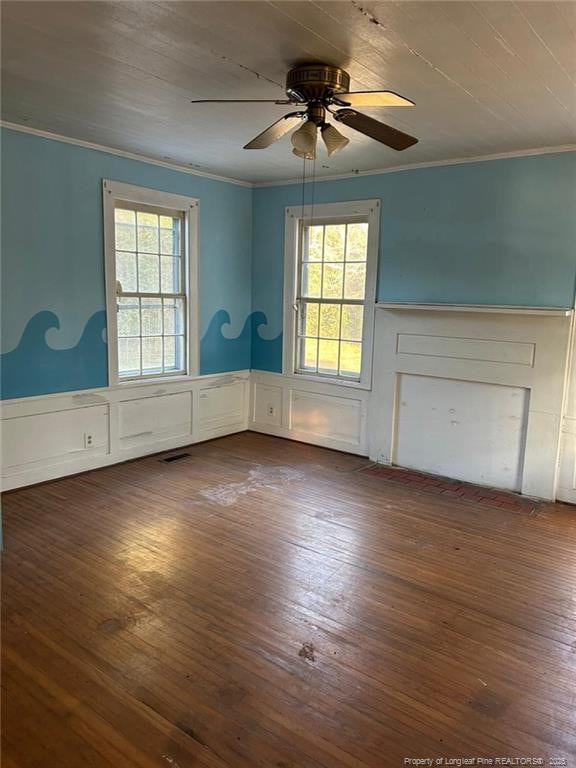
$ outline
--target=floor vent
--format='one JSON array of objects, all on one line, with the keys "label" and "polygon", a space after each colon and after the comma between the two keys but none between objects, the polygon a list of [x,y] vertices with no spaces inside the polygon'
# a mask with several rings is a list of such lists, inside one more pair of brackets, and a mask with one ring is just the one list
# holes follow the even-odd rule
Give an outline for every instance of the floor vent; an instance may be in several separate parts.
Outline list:
[{"label": "floor vent", "polygon": [[161,462],[168,463],[174,462],[191,456],[191,454],[186,452],[181,452],[183,453],[175,454],[171,455],[164,458],[160,459]]}]

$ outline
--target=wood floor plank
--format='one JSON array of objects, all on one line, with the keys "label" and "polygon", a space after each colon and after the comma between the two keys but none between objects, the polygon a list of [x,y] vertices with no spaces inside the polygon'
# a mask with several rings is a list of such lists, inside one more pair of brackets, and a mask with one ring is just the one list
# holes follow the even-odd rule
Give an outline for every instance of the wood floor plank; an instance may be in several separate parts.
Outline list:
[{"label": "wood floor plank", "polygon": [[575,691],[576,675],[575,612],[576,511],[565,505],[545,505],[535,517],[426,494],[357,471],[367,460],[265,436],[246,433],[190,447],[188,459],[166,465],[153,457],[5,494],[3,684],[5,720],[3,754],[8,766],[158,766],[214,768],[373,768],[403,764],[404,757],[481,755],[561,757],[576,765]]}]

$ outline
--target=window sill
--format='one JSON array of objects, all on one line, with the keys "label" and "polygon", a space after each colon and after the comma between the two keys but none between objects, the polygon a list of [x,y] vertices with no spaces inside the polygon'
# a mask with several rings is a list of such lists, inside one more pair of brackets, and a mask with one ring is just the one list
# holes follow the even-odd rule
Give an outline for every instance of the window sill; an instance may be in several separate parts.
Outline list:
[{"label": "window sill", "polygon": [[114,388],[121,389],[129,387],[150,386],[171,383],[184,383],[200,378],[200,374],[181,374],[177,375],[173,375],[153,377],[142,379],[128,379],[118,380],[110,384],[110,388]]},{"label": "window sill", "polygon": [[319,384],[329,385],[343,388],[370,391],[372,387],[370,382],[361,380],[359,381],[349,380],[326,376],[320,376],[309,374],[304,374],[296,372],[278,374],[296,381],[301,381]]}]

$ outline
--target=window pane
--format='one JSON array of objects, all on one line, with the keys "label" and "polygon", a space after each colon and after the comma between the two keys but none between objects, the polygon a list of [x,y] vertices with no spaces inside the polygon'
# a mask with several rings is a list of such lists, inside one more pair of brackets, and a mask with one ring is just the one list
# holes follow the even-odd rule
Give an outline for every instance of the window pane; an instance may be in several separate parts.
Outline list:
[{"label": "window pane", "polygon": [[178,369],[176,358],[176,340],[174,336],[165,336],[163,341],[164,343],[164,370],[168,372],[173,371]]},{"label": "window pane", "polygon": [[144,337],[142,340],[142,370],[143,374],[158,373],[162,372],[162,337]]},{"label": "window pane", "polygon": [[164,299],[163,303],[164,311],[164,335],[180,334],[184,334],[185,328],[184,307],[184,303],[183,299]]},{"label": "window pane", "polygon": [[121,283],[122,292],[137,292],[136,254],[119,251],[116,254],[116,280]]},{"label": "window pane", "polygon": [[181,292],[181,259],[177,257],[167,256],[161,256],[161,291],[164,293],[177,293]]},{"label": "window pane", "polygon": [[180,334],[184,335],[186,329],[185,324],[185,313],[184,315],[185,308],[184,299],[175,299],[175,312],[176,322],[175,326],[176,334]]},{"label": "window pane", "polygon": [[162,335],[163,331],[162,304],[162,300],[154,298],[141,298],[141,314],[142,328],[141,332],[142,336],[158,336]]},{"label": "window pane", "polygon": [[185,336],[179,335],[175,337],[176,359],[176,370],[184,370],[186,366]]},{"label": "window pane", "polygon": [[159,234],[158,229],[159,223],[157,214],[137,211],[137,232],[138,252],[159,253]]},{"label": "window pane", "polygon": [[136,251],[136,216],[134,211],[121,209],[115,209],[115,227],[116,249],[121,250]]},{"label": "window pane", "polygon": [[364,299],[365,295],[366,267],[366,263],[347,263],[345,271],[344,293],[344,297],[348,299]]},{"label": "window pane", "polygon": [[118,338],[118,354],[119,376],[139,376],[141,372],[140,369],[140,338]]},{"label": "window pane", "polygon": [[115,209],[115,223],[116,225],[120,223],[127,224],[135,225],[136,220],[135,215],[136,217],[135,211],[119,207]]},{"label": "window pane", "polygon": [[325,263],[323,271],[322,298],[342,298],[343,290],[344,266],[343,264],[333,264]]},{"label": "window pane", "polygon": [[118,298],[118,311],[117,315],[118,323],[118,336],[140,336],[140,319],[139,298]]},{"label": "window pane", "polygon": [[339,338],[340,330],[340,305],[334,304],[322,304],[320,308],[320,337],[327,338]]},{"label": "window pane", "polygon": [[308,246],[307,253],[304,254],[304,259],[310,261],[322,261],[323,240],[324,226],[310,226],[306,228],[308,240]]},{"label": "window pane", "polygon": [[138,253],[138,275],[139,291],[145,293],[159,293],[159,257],[156,255]]},{"label": "window pane", "polygon": [[179,255],[180,251],[180,219],[168,216],[159,216],[160,232],[160,250],[162,254],[173,255]]},{"label": "window pane", "polygon": [[320,339],[319,343],[318,364],[318,371],[324,373],[338,373],[338,357],[339,341],[329,341]]},{"label": "window pane", "polygon": [[318,336],[319,322],[319,304],[307,303],[303,305],[303,319],[301,331],[301,334],[307,336]]},{"label": "window pane", "polygon": [[364,309],[362,305],[342,305],[342,317],[341,338],[352,341],[362,341],[363,313]]},{"label": "window pane", "polygon": [[367,255],[368,223],[356,223],[348,225],[347,238],[347,248],[346,257],[347,261],[366,261]]},{"label": "window pane", "polygon": [[340,363],[340,375],[359,377],[361,368],[361,353],[362,347],[361,343],[347,342],[341,342]]},{"label": "window pane", "polygon": [[176,311],[175,300],[164,299],[163,303],[164,311],[163,309],[164,330],[164,334],[175,334],[176,330]]},{"label": "window pane", "polygon": [[301,343],[301,359],[300,366],[301,368],[316,372],[317,368],[317,357],[318,341],[314,338],[302,338]]},{"label": "window pane", "polygon": [[343,261],[345,252],[345,241],[346,225],[328,225],[325,227],[324,250],[324,261],[332,262],[337,261]]},{"label": "window pane", "polygon": [[305,262],[302,266],[302,296],[307,297],[321,297],[322,279],[322,264],[306,264]]}]

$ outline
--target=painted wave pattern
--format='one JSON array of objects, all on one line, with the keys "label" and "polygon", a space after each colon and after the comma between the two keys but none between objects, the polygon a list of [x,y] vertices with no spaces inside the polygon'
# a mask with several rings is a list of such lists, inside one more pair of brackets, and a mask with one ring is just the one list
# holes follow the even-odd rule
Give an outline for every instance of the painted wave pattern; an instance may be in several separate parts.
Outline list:
[{"label": "painted wave pattern", "polygon": [[106,312],[98,311],[90,317],[76,346],[66,349],[54,349],[46,343],[46,333],[53,328],[60,329],[60,319],[51,311],[40,311],[29,321],[16,348],[0,357],[0,382],[2,399],[7,399],[108,386],[107,346],[103,338],[103,332],[106,326]]},{"label": "painted wave pattern", "polygon": [[[47,344],[46,335],[49,330],[61,328],[59,318],[52,311],[40,311],[29,321],[16,348],[0,356],[0,392],[2,400],[78,390],[99,388],[108,386],[107,346],[105,341],[106,313],[102,309],[90,317],[76,346],[66,349],[54,349]],[[266,315],[259,311],[249,315],[240,334],[234,338],[226,338],[221,329],[232,321],[227,310],[218,310],[212,319],[201,341],[200,355],[202,375],[254,368],[281,372],[282,354],[282,334],[271,340],[263,339],[259,333],[260,326],[268,324]]]},{"label": "painted wave pattern", "polygon": [[225,310],[219,310],[213,317],[201,342],[201,374],[209,374],[253,368],[275,371],[281,371],[282,355],[282,333],[270,340],[260,337],[259,328],[267,323],[266,315],[262,312],[254,312],[249,315],[240,334],[234,338],[225,337],[222,330],[224,325],[230,324],[231,320],[229,313]]}]

